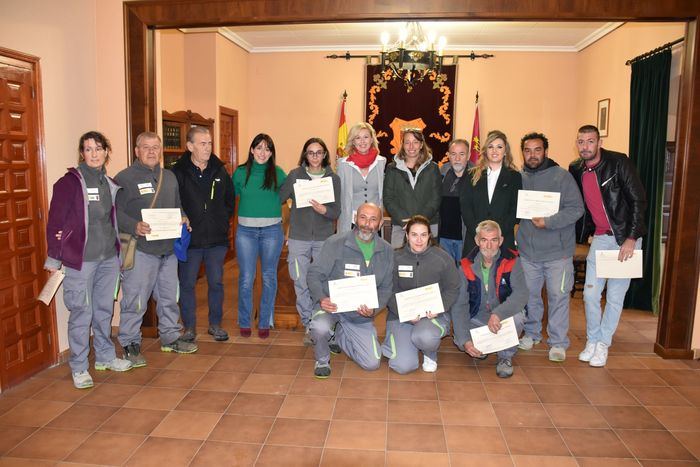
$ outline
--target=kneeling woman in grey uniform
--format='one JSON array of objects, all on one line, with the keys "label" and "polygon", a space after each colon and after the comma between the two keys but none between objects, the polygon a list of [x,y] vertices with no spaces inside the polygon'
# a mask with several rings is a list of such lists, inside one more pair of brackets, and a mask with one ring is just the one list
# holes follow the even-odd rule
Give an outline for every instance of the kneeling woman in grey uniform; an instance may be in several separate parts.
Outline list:
[{"label": "kneeling woman in grey uniform", "polygon": [[[402,292],[435,283],[439,284],[444,310],[448,311],[458,298],[461,279],[452,259],[446,252],[435,245],[435,241],[430,232],[430,221],[424,216],[416,215],[411,217],[407,223],[404,246],[394,251],[394,293]],[[419,351],[423,352],[423,371],[434,372],[437,368],[437,352],[441,340],[449,331],[450,322],[449,313],[434,314],[430,309],[427,316],[402,323],[399,319],[396,299],[393,295],[389,302],[386,329],[386,337],[382,347],[383,354],[389,359],[389,367],[399,373],[404,374],[416,370],[419,364]]]}]

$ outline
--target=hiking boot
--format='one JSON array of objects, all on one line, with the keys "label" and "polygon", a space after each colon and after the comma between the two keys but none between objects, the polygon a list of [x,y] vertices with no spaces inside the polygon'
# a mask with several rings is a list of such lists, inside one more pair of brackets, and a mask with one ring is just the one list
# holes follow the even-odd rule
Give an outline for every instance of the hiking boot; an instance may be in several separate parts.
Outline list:
[{"label": "hiking boot", "polygon": [[87,370],[80,372],[73,372],[72,377],[75,388],[79,389],[83,389],[90,388],[94,386],[93,380],[91,376]]},{"label": "hiking boot", "polygon": [[540,344],[541,340],[538,340],[534,339],[530,336],[525,335],[527,336],[525,336],[519,340],[519,344],[518,347],[519,349],[527,351],[532,349],[534,345]]},{"label": "hiking boot", "polygon": [[307,326],[303,339],[303,345],[306,346],[313,346],[314,344],[310,331],[310,330]]},{"label": "hiking boot", "polygon": [[496,373],[498,377],[503,378],[508,378],[512,376],[513,372],[512,361],[509,359],[499,358],[496,368]]},{"label": "hiking boot", "polygon": [[563,347],[559,346],[553,346],[549,351],[549,360],[553,362],[564,362],[566,358],[566,351]]},{"label": "hiking boot", "polygon": [[319,379],[325,379],[329,377],[331,373],[331,368],[329,363],[322,364],[318,362],[315,362],[314,376]]},{"label": "hiking boot", "polygon": [[100,371],[108,370],[113,371],[121,372],[130,370],[133,366],[132,362],[126,359],[122,359],[115,357],[112,361],[108,362],[95,362],[94,366],[95,370]]},{"label": "hiking boot", "polygon": [[226,341],[230,338],[227,332],[219,326],[210,326],[208,330],[208,334],[213,336],[215,341]]},{"label": "hiking boot", "polygon": [[423,371],[431,373],[436,371],[437,369],[437,361],[431,358],[424,354],[422,366]]},{"label": "hiking boot", "polygon": [[593,367],[604,367],[606,364],[608,356],[608,345],[602,342],[597,342],[594,353],[588,364]]},{"label": "hiking boot", "polygon": [[195,342],[196,338],[196,332],[194,328],[185,328],[185,329],[181,337],[179,338],[183,340],[183,341],[192,343]]},{"label": "hiking boot", "polygon": [[578,359],[583,362],[590,362],[591,359],[594,355],[596,347],[596,343],[594,342],[587,342],[583,351],[579,354]]},{"label": "hiking boot", "polygon": [[133,368],[143,367],[146,366],[146,361],[140,351],[140,343],[131,343],[123,348],[124,350],[124,358],[131,362]]},{"label": "hiking boot", "polygon": [[161,344],[161,352],[173,352],[185,354],[189,354],[194,353],[198,350],[198,346],[194,343],[183,341],[180,337],[176,340],[168,344]]}]

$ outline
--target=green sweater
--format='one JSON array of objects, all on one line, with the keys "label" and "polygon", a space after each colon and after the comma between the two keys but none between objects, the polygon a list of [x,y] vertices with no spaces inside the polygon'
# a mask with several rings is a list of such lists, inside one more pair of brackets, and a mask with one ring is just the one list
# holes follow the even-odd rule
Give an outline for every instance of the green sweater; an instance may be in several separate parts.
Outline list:
[{"label": "green sweater", "polygon": [[276,166],[277,176],[277,185],[276,189],[268,190],[262,188],[267,164],[259,164],[254,161],[251,168],[250,177],[246,185],[246,169],[245,165],[239,166],[232,176],[235,191],[235,195],[240,197],[239,200],[238,217],[267,218],[281,217],[281,205],[279,195],[279,188],[285,180],[286,176],[283,170],[278,166]]}]

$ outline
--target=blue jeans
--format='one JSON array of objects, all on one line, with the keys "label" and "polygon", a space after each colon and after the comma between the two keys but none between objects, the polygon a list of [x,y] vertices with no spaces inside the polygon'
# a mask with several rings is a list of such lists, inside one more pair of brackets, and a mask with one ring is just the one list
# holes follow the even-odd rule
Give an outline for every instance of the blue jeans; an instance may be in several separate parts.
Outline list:
[{"label": "blue jeans", "polygon": [[252,292],[258,256],[261,260],[262,276],[262,294],[259,315],[258,329],[267,329],[274,326],[274,307],[277,290],[277,269],[284,239],[281,223],[265,227],[248,227],[238,224],[236,235],[236,250],[239,267],[238,300],[238,323],[240,328],[251,328]]},{"label": "blue jeans", "polygon": [[[613,235],[597,235],[593,238],[587,258],[585,286],[583,294],[585,310],[587,331],[587,339],[589,343],[603,342],[609,346],[612,342],[612,338],[616,330],[623,308],[624,299],[630,283],[631,279],[616,279],[596,278],[596,250],[619,250],[619,246]],[[607,287],[605,312],[602,313],[600,302],[603,290],[606,286],[607,281]],[[636,242],[635,249],[641,249],[641,237]]]},{"label": "blue jeans", "polygon": [[440,246],[455,260],[455,264],[459,266],[462,256],[463,240],[459,240],[443,238],[441,237],[439,241]]},{"label": "blue jeans", "polygon": [[187,255],[188,261],[179,263],[180,297],[180,310],[184,327],[192,329],[196,328],[196,305],[195,286],[198,274],[202,261],[204,261],[208,285],[208,301],[209,313],[208,318],[210,326],[220,326],[222,320],[224,291],[222,279],[223,273],[223,266],[228,248],[222,245],[205,248],[190,248]]}]

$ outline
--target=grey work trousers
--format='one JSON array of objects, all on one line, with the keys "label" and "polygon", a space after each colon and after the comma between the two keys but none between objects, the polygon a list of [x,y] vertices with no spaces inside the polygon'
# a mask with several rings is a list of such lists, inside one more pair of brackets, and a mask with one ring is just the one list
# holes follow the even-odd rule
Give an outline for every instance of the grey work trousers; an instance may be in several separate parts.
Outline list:
[{"label": "grey work trousers", "polygon": [[388,320],[386,328],[387,332],[382,348],[383,355],[389,359],[389,367],[398,373],[405,374],[416,370],[419,365],[419,350],[432,360],[437,361],[437,353],[441,340],[449,331],[450,320],[449,313],[445,312],[432,319],[422,318],[415,324],[408,322],[402,323],[398,320]]},{"label": "grey work trousers", "polygon": [[333,330],[335,326],[335,340],[345,354],[362,368],[366,370],[375,370],[379,368],[381,357],[380,348],[375,327],[371,319],[360,323],[349,320],[343,313],[327,313],[323,311],[316,311],[313,316],[310,326],[310,330],[314,343],[315,360],[322,365],[330,361],[330,354],[329,341],[333,335]]},{"label": "grey work trousers", "polygon": [[93,342],[97,362],[111,362],[116,356],[114,345],[111,339],[111,324],[113,313],[116,289],[118,284],[120,264],[116,255],[111,258],[100,261],[88,262],[83,262],[81,270],[65,267],[65,277],[63,283],[63,290],[64,302],[70,313],[68,324],[68,339],[70,350],[69,364],[73,373],[87,371],[89,366],[88,360],[90,341],[90,332],[91,326],[94,335]]},{"label": "grey work trousers", "polygon": [[311,298],[306,279],[309,267],[312,262],[320,253],[323,241],[306,241],[291,239],[288,240],[288,260],[289,274],[294,283],[296,298],[296,306],[303,325],[308,329],[313,311],[313,301]]},{"label": "grey work trousers", "polygon": [[[491,315],[490,313],[484,312],[478,314],[470,320],[470,325],[472,329],[476,327],[486,326]],[[498,358],[509,360],[511,360],[518,350],[518,346],[517,345],[510,348],[497,352]],[[518,336],[522,331],[525,318],[525,311],[516,313],[513,317]],[[464,347],[460,350],[464,351]]]},{"label": "grey work trousers", "polygon": [[133,269],[124,271],[123,275],[120,323],[118,340],[123,347],[133,343],[141,343],[142,338],[141,327],[148,300],[152,294],[157,304],[156,310],[158,321],[158,328],[160,340],[163,345],[170,344],[179,338],[181,329],[179,322],[178,289],[177,259],[174,254],[159,256],[143,253],[137,249]]},{"label": "grey work trousers", "polygon": [[527,318],[524,325],[525,335],[529,336],[536,340],[542,340],[542,321],[544,314],[544,304],[542,298],[542,286],[546,285],[548,307],[547,344],[551,347],[557,346],[567,349],[570,343],[568,336],[570,293],[574,283],[572,257],[557,260],[538,262],[531,262],[520,256],[529,293]]}]

